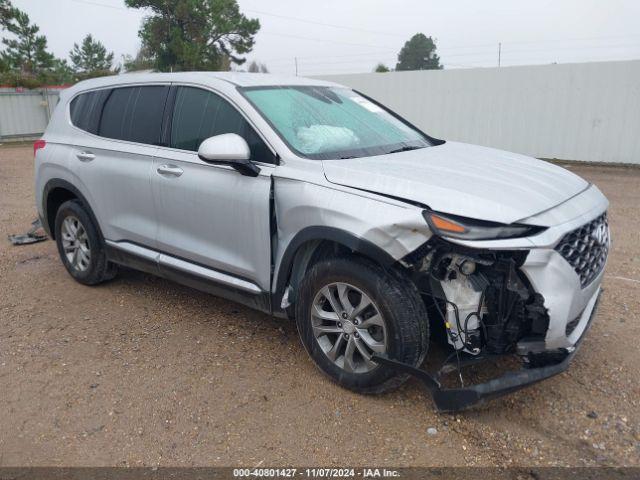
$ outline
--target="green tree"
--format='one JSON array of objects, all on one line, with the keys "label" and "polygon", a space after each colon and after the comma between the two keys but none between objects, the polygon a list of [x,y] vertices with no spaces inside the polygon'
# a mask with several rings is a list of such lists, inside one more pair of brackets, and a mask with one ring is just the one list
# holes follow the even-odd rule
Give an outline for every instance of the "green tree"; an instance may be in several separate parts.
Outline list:
[{"label": "green tree", "polygon": [[382,63],[378,63],[375,68],[374,71],[376,73],[385,73],[390,71],[390,70],[387,66]]},{"label": "green tree", "polygon": [[69,53],[69,57],[76,72],[86,75],[91,75],[97,73],[111,73],[111,70],[114,56],[113,52],[108,52],[102,43],[94,39],[90,33],[83,40],[80,46],[75,42],[73,48]]},{"label": "green tree", "polygon": [[9,1],[5,0],[2,7],[1,27],[12,35],[12,38],[2,37],[2,44],[6,47],[2,54],[3,60],[9,69],[30,75],[37,75],[49,71],[54,65],[55,57],[47,51],[47,41],[45,36],[38,35],[39,27],[31,24],[29,17],[26,13],[12,6]]},{"label": "green tree", "polygon": [[[11,3],[7,0],[0,0],[0,31],[4,31],[10,15],[11,9]],[[4,51],[0,49],[0,82],[6,83],[6,79],[4,74],[10,71],[9,62]]]},{"label": "green tree", "polygon": [[10,0],[0,0],[0,30],[8,33],[9,37],[2,37],[2,44],[5,48],[0,53],[0,83],[35,88],[44,84],[63,83],[69,83],[75,81],[73,71],[69,66],[66,61],[55,58],[47,49],[47,41],[45,36],[39,34],[39,26],[31,24],[28,14],[12,6]]},{"label": "green tree", "polygon": [[123,55],[123,67],[126,72],[130,72],[144,70],[150,70],[154,69],[154,61],[150,53],[147,48],[143,47],[138,50],[135,56],[127,55]]},{"label": "green tree", "polygon": [[254,73],[269,73],[269,71],[266,65],[262,63],[259,63],[254,60],[249,64],[247,68],[247,72]]},{"label": "green tree", "polygon": [[440,62],[440,58],[436,53],[436,45],[431,37],[427,37],[421,33],[417,33],[409,40],[405,44],[398,55],[398,62],[396,66],[396,71],[418,70],[439,69],[443,68]]},{"label": "green tree", "polygon": [[259,19],[250,19],[241,13],[236,0],[125,0],[126,5],[133,8],[147,8],[151,14],[145,19],[139,32],[143,45],[150,52],[156,69],[161,71],[180,70],[214,70],[227,69],[231,62],[240,65],[246,61],[241,55],[250,52],[254,44],[254,38],[260,27]]},{"label": "green tree", "polygon": [[9,19],[11,12],[12,6],[10,1],[8,0],[0,0],[0,27],[4,28],[5,21]]},{"label": "green tree", "polygon": [[46,83],[55,84],[55,83],[66,84],[73,83],[77,80],[75,71],[68,63],[65,59],[58,59],[56,58],[50,73],[45,75],[49,77],[48,78]]},{"label": "green tree", "polygon": [[4,52],[0,51],[0,74],[7,72],[10,70],[8,61],[5,57]]}]

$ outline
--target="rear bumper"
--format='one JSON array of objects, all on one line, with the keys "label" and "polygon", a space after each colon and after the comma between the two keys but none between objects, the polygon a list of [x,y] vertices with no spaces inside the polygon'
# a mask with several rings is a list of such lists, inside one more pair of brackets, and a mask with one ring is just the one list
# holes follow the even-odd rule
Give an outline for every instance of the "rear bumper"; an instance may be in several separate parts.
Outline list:
[{"label": "rear bumper", "polygon": [[531,353],[524,358],[525,366],[521,369],[483,383],[455,389],[444,389],[432,375],[421,369],[374,354],[373,361],[402,373],[408,373],[422,381],[431,394],[439,412],[453,412],[463,410],[475,405],[483,404],[487,401],[513,392],[556,375],[566,370],[574,356],[595,316],[602,289],[598,289],[593,298],[589,303],[590,311],[585,313],[588,319],[574,345],[554,350],[549,350],[536,354]]}]

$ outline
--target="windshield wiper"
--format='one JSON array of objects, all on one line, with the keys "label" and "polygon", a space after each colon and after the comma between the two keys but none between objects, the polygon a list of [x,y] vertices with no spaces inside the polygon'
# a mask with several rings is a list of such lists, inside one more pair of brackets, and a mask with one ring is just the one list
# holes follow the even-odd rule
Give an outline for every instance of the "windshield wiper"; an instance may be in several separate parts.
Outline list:
[{"label": "windshield wiper", "polygon": [[418,149],[425,148],[424,146],[404,146],[390,151],[386,153],[388,154],[397,153],[414,150]]}]

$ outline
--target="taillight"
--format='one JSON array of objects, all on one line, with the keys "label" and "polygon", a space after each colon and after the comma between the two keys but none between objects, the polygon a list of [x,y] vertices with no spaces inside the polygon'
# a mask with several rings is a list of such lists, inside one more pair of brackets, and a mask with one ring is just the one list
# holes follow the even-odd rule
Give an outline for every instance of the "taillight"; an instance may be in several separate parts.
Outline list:
[{"label": "taillight", "polygon": [[46,141],[42,139],[38,139],[40,140],[36,140],[33,145],[34,156],[35,158],[36,152],[40,149],[41,149],[45,148],[46,144]]}]

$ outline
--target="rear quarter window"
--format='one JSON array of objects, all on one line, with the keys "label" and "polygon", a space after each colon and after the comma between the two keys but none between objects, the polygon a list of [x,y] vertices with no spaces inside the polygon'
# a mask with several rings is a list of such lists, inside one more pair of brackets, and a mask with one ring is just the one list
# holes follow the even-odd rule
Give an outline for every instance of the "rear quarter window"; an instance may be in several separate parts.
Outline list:
[{"label": "rear quarter window", "polygon": [[102,90],[84,93],[77,96],[70,102],[70,118],[73,125],[90,133],[97,134],[100,118],[105,101],[111,92],[111,89]]}]

